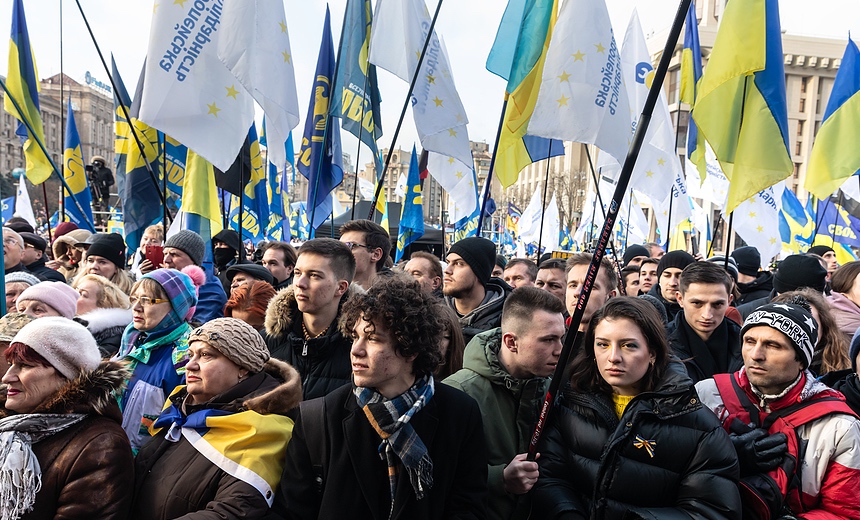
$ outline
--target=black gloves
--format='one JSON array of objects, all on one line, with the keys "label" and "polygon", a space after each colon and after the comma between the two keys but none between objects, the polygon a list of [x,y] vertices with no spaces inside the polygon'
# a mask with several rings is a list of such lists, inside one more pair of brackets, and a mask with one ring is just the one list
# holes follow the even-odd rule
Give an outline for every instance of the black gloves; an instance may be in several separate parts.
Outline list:
[{"label": "black gloves", "polygon": [[731,430],[729,436],[735,448],[739,460],[741,476],[759,473],[766,473],[775,469],[780,466],[787,451],[787,436],[781,432],[769,436],[766,430],[759,428],[753,429],[751,425],[746,425],[736,419],[730,426]]}]

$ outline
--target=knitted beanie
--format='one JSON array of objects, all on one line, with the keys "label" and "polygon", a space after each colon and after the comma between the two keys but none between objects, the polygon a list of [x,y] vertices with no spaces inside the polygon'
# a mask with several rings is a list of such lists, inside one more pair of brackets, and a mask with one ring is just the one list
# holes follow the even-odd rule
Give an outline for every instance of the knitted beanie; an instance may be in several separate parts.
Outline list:
[{"label": "knitted beanie", "polygon": [[70,319],[74,318],[76,311],[76,305],[79,295],[77,291],[66,284],[61,282],[43,281],[24,290],[18,298],[17,303],[19,304],[24,301],[38,301],[50,306],[65,318]]},{"label": "knitted beanie", "polygon": [[125,255],[126,245],[122,236],[117,233],[96,234],[87,252],[87,256],[99,256],[107,259],[117,266],[118,269],[126,269]]},{"label": "knitted beanie", "polygon": [[661,257],[657,267],[657,276],[659,279],[666,268],[677,268],[682,270],[696,261],[694,257],[685,251],[679,250],[675,250],[666,253]]},{"label": "knitted beanie", "polygon": [[17,312],[11,312],[0,318],[0,341],[7,342],[11,342],[16,334],[27,324],[36,319],[36,318],[26,314]]},{"label": "knitted beanie", "polygon": [[826,253],[830,252],[834,252],[834,249],[828,246],[824,245],[817,245],[809,248],[808,253],[817,255],[823,257]]},{"label": "knitted beanie", "polygon": [[18,234],[20,234],[25,243],[34,246],[38,250],[44,252],[47,248],[47,241],[42,238],[35,233],[27,232],[22,232]]},{"label": "knitted beanie", "polygon": [[20,282],[28,284],[29,286],[33,286],[41,282],[36,276],[28,272],[22,271],[17,271],[5,275],[5,282],[7,285],[11,283]]},{"label": "knitted beanie", "polygon": [[270,357],[269,351],[259,332],[247,323],[239,319],[227,317],[214,319],[191,332],[187,342],[201,341],[207,343],[240,367],[248,370],[252,373],[259,373]]},{"label": "knitted beanie", "polygon": [[18,343],[25,345],[39,354],[44,358],[59,372],[68,379],[73,379],[77,377],[83,372],[88,372],[96,369],[101,361],[100,351],[95,340],[86,327],[74,321],[59,317],[47,317],[37,319],[26,325],[16,334],[12,340],[11,345]]},{"label": "knitted beanie", "polygon": [[811,288],[819,292],[823,292],[825,288],[827,272],[817,257],[805,255],[790,255],[782,261],[773,277],[773,286],[777,293],[785,293],[805,287]]},{"label": "knitted beanie", "polygon": [[708,258],[707,261],[718,265],[727,269],[728,273],[736,284],[738,281],[738,275],[739,271],[735,260],[730,256],[726,264],[726,256],[715,256],[714,257]]},{"label": "knitted beanie", "polygon": [[[181,321],[189,321],[194,314],[198,300],[198,287],[205,282],[205,275],[198,266],[185,267],[182,272],[172,269],[162,268],[143,275],[141,279],[149,278],[157,282],[165,291],[173,309]],[[203,281],[199,283],[192,276],[203,275]],[[186,273],[194,269],[201,272],[190,275]]]},{"label": "knitted beanie", "polygon": [[761,266],[761,255],[757,248],[750,246],[746,246],[735,249],[730,255],[735,261],[739,272],[748,276],[757,276],[758,273]]},{"label": "knitted beanie", "polygon": [[182,230],[168,238],[163,247],[179,249],[188,255],[195,264],[199,266],[203,263],[205,252],[205,245],[201,236],[194,232],[189,230]]},{"label": "knitted beanie", "polygon": [[224,229],[212,237],[212,242],[221,242],[227,245],[236,252],[243,250],[242,241],[237,231],[230,229]]},{"label": "knitted beanie", "polygon": [[805,362],[804,368],[808,367],[812,360],[815,346],[817,342],[817,324],[811,313],[799,305],[784,303],[771,303],[759,307],[748,316],[744,322],[741,332],[741,338],[746,331],[753,327],[762,326],[768,326],[784,334],[791,341],[794,348]]},{"label": "knitted beanie", "polygon": [[491,276],[496,260],[496,248],[493,242],[487,239],[480,237],[470,237],[461,240],[453,244],[449,250],[449,254],[458,254],[469,266],[477,278],[481,285],[486,286]]},{"label": "knitted beanie", "polygon": [[650,251],[642,245],[636,244],[628,246],[623,255],[623,265],[625,266],[634,258],[640,256],[650,257]]},{"label": "knitted beanie", "polygon": [[507,264],[507,260],[505,256],[501,254],[497,254],[495,260],[495,266],[499,267],[503,269],[505,268]]}]

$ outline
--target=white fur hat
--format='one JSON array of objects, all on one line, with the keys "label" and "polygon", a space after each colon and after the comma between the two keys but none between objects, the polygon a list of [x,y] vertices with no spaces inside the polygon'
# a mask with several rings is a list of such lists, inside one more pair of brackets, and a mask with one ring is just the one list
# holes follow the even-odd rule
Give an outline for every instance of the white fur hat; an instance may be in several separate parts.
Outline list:
[{"label": "white fur hat", "polygon": [[61,317],[45,317],[34,320],[23,327],[14,337],[10,344],[22,343],[45,358],[55,369],[68,379],[74,379],[84,372],[88,372],[96,369],[101,361],[100,351],[95,340],[90,332],[82,325],[69,319]]}]

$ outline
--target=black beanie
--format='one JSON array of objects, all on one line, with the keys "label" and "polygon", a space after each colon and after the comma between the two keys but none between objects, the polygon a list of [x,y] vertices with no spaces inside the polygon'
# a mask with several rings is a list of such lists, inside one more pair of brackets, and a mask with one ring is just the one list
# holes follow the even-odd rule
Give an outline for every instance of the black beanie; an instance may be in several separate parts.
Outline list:
[{"label": "black beanie", "polygon": [[679,250],[675,250],[667,253],[661,257],[657,267],[657,276],[659,279],[666,268],[678,268],[682,270],[696,261],[694,257],[685,251]]},{"label": "black beanie", "polygon": [[212,237],[212,242],[218,241],[227,244],[231,248],[238,253],[239,251],[244,250],[241,239],[237,231],[230,229],[224,229]]},{"label": "black beanie", "polygon": [[825,288],[827,272],[817,257],[805,255],[790,255],[782,261],[773,277],[773,287],[779,294],[807,287],[811,288],[819,292],[823,292]]},{"label": "black beanie", "polygon": [[804,362],[804,368],[808,368],[813,357],[818,335],[818,325],[811,313],[799,305],[784,303],[769,303],[755,309],[745,320],[741,330],[741,338],[749,328],[760,326],[768,326],[784,334],[791,342],[797,353],[801,355]]},{"label": "black beanie", "polygon": [[640,256],[650,257],[650,251],[642,245],[635,244],[627,247],[623,255],[623,265],[625,266],[634,258]]},{"label": "black beanie", "polygon": [[482,285],[486,286],[492,274],[496,259],[496,247],[494,243],[487,239],[479,237],[470,237],[459,241],[452,245],[447,254],[457,254],[467,263]]},{"label": "black beanie", "polygon": [[499,254],[497,254],[495,258],[495,266],[497,266],[503,269],[505,268],[507,264],[507,260],[503,255]]},{"label": "black beanie", "polygon": [[125,269],[126,265],[125,258],[125,251],[126,247],[122,236],[116,233],[109,233],[96,235],[85,256],[100,256],[107,259],[116,265],[118,269]]},{"label": "black beanie", "polygon": [[833,248],[825,245],[818,245],[810,248],[807,252],[813,254],[823,257],[825,253],[831,252],[835,252]]},{"label": "black beanie", "polygon": [[761,265],[761,255],[757,248],[750,246],[744,246],[733,251],[730,255],[736,262],[739,273],[749,276],[757,276]]}]

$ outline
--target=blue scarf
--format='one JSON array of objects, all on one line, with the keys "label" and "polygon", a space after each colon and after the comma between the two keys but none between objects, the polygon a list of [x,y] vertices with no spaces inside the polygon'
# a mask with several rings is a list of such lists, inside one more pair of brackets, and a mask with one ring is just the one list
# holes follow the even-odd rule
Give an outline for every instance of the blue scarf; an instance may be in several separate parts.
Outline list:
[{"label": "blue scarf", "polygon": [[388,465],[391,501],[390,518],[393,511],[397,480],[401,464],[405,467],[417,499],[422,499],[427,491],[433,487],[433,464],[426,447],[409,422],[434,396],[434,381],[431,374],[416,380],[412,387],[399,396],[389,400],[371,388],[354,387],[354,394],[371,425],[382,440],[378,448],[379,455]]}]

